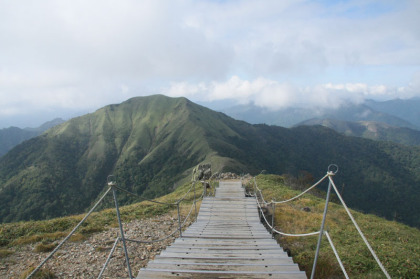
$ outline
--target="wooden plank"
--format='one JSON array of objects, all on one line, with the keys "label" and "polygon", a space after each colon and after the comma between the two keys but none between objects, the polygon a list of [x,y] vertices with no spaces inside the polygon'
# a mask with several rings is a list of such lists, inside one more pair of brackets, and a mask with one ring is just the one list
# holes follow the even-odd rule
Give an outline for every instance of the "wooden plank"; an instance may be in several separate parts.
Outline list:
[{"label": "wooden plank", "polygon": [[231,272],[227,271],[210,271],[188,270],[179,270],[175,271],[169,270],[142,269],[143,278],[171,278],[175,277],[188,278],[257,278],[266,278],[289,279],[301,279],[306,278],[305,274],[301,272],[291,273],[293,272],[286,272],[282,273],[278,272],[243,272],[235,271]]},{"label": "wooden plank", "polygon": [[171,278],[175,277],[188,278],[306,278],[305,272],[300,272],[297,265],[293,261],[272,238],[270,234],[261,223],[255,199],[244,197],[244,191],[239,182],[231,182],[227,183],[221,182],[214,198],[205,197],[202,202],[196,222],[183,232],[183,237],[177,239],[143,269],[141,269],[137,278]]},{"label": "wooden plank", "polygon": [[160,269],[183,270],[189,269],[198,270],[209,270],[209,269],[217,271],[241,271],[256,272],[279,271],[296,271],[296,264],[271,265],[258,265],[236,264],[197,264],[173,263],[155,262],[148,264],[147,268],[149,269],[162,268]]},{"label": "wooden plank", "polygon": [[185,254],[190,254],[190,255],[210,253],[225,254],[237,254],[247,256],[251,254],[260,255],[276,255],[287,256],[287,253],[284,252],[278,249],[271,250],[257,249],[243,249],[239,250],[233,249],[209,249],[205,248],[199,249],[194,249],[190,250],[185,248],[177,247],[178,248],[172,247],[170,247],[161,253],[162,256],[164,252],[165,252]]},{"label": "wooden plank", "polygon": [[[157,257],[161,257],[184,258],[215,258],[219,257],[224,258],[249,259],[251,258],[254,259],[263,259],[267,257],[267,255],[262,254],[262,253],[247,254],[241,255],[243,254],[231,253],[220,253],[210,252],[210,251],[206,253],[181,253],[171,252],[167,250],[160,252],[160,255],[156,256]],[[287,254],[277,254],[279,255],[273,254],[268,255],[272,259],[277,259],[288,258]]]},{"label": "wooden plank", "polygon": [[258,258],[246,258],[248,259],[242,258],[243,259],[222,257],[214,258],[209,257],[195,258],[190,258],[168,257],[162,257],[158,256],[151,262],[158,262],[185,263],[204,264],[202,263],[209,264],[228,264],[235,265],[239,264],[250,265],[270,265],[289,264],[293,264],[293,260],[290,257],[286,258],[277,259],[265,258],[267,259],[262,258],[256,259]]}]

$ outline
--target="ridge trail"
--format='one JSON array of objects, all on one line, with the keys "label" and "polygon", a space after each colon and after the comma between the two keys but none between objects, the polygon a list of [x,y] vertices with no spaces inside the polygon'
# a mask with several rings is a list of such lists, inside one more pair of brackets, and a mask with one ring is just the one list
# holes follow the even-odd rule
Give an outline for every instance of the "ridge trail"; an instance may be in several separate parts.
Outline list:
[{"label": "ridge trail", "polygon": [[255,198],[249,198],[245,197],[244,189],[240,181],[221,181],[214,197],[204,197],[196,222],[192,225],[170,246],[148,264],[146,268],[141,268],[137,278],[171,278],[175,277],[182,278],[289,278],[294,279],[307,278],[304,271],[300,271],[298,267],[271,236],[260,221]]}]

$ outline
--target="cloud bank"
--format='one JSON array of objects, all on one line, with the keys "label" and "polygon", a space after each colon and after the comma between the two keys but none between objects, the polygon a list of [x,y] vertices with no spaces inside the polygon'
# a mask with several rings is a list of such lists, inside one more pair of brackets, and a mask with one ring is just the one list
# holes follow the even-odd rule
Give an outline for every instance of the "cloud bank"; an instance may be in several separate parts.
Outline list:
[{"label": "cloud bank", "polygon": [[69,1],[4,1],[0,0],[0,126],[14,125],[13,120],[26,115],[36,118],[45,110],[59,117],[61,111],[93,110],[110,103],[117,103],[134,96],[166,92],[173,96],[194,96],[195,100],[220,100],[227,96],[242,103],[251,102],[274,109],[290,105],[335,105],[348,101],[358,102],[364,98],[406,98],[419,95],[420,65],[420,5],[417,0],[389,1],[358,0],[342,1],[265,0],[261,1],[242,0],[210,1],[181,0]]},{"label": "cloud bank", "polygon": [[406,87],[391,87],[383,85],[369,85],[365,83],[353,83],[337,84],[329,83],[310,86],[300,87],[290,83],[280,82],[264,78],[258,78],[250,81],[241,79],[237,76],[233,76],[225,82],[216,82],[192,84],[183,82],[179,83],[174,83],[163,91],[166,95],[174,97],[184,96],[196,100],[201,100],[209,102],[224,100],[233,100],[240,104],[247,104],[252,103],[258,106],[275,110],[290,107],[313,108],[337,108],[346,103],[352,103],[357,104],[361,103],[367,99],[386,100],[397,98],[408,99],[419,95],[420,89],[420,76],[418,73]]}]

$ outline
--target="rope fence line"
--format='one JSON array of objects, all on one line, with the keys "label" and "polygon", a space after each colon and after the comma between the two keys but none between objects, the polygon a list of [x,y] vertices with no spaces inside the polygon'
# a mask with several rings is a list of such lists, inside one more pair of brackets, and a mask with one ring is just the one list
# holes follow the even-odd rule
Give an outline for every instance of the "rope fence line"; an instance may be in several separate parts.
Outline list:
[{"label": "rope fence line", "polygon": [[99,200],[91,209],[85,216],[62,241],[58,244],[52,252],[25,278],[32,278],[32,276],[36,274],[43,265],[58,251],[61,247],[74,233],[90,215],[103,200],[106,196],[111,190],[112,189],[110,186],[109,188]]},{"label": "rope fence line", "polygon": [[334,255],[335,255],[338,262],[343,272],[346,279],[349,279],[349,277],[341,260],[336,249],[328,232],[329,231],[324,231],[324,233],[326,236],[333,251]]},{"label": "rope fence line", "polygon": [[[260,212],[266,224],[272,231],[284,236],[295,237],[303,237],[317,235],[319,236],[317,248],[315,256],[314,265],[312,270],[311,279],[315,278],[314,277],[316,265],[316,260],[319,252],[322,235],[326,236],[345,278],[349,278],[347,273],[335,247],[329,234],[328,231],[324,230],[324,226],[327,213],[330,189],[333,188],[339,199],[368,249],[386,277],[386,278],[391,279],[390,276],[372,248],[355,220],[339,192],[332,178],[338,171],[338,166],[334,165],[330,165],[328,168],[327,174],[317,182],[301,193],[292,198],[281,201],[273,201],[269,203],[265,201],[261,190],[258,186],[254,176],[254,195],[250,194],[250,196],[255,197]],[[274,218],[275,212],[273,212],[271,225],[267,219],[262,208],[262,204],[266,206],[270,204],[274,205],[289,202],[298,198],[317,186],[327,178],[329,179],[329,184],[324,214],[320,231],[308,233],[296,234],[285,233],[277,230],[274,227]],[[336,167],[335,171],[330,170],[330,167]],[[258,192],[261,196],[258,197]],[[261,202],[258,200],[261,199]]]},{"label": "rope fence line", "polygon": [[[149,199],[143,197],[117,186],[114,178],[110,179],[110,175],[108,178],[108,188],[106,191],[84,217],[73,229],[55,248],[25,279],[29,279],[33,277],[49,259],[51,259],[54,255],[62,246],[75,232],[79,228],[112,190],[116,209],[117,217],[120,229],[120,235],[117,235],[112,248],[97,278],[101,278],[106,269],[119,242],[122,241],[125,255],[125,261],[127,265],[129,279],[133,278],[131,271],[127,249],[124,241],[147,244],[163,241],[173,236],[178,232],[182,237],[182,226],[183,228],[190,217],[193,210],[196,206],[196,201],[202,199],[204,195],[204,190],[199,198],[196,198],[195,193],[195,182],[194,180],[189,189],[184,196],[173,203],[167,203]],[[168,235],[161,239],[146,241],[125,238],[116,195],[116,190],[120,191],[146,201],[158,204],[172,206],[177,206],[178,216],[178,227]],[[180,208],[180,203],[186,200],[187,195],[191,192],[194,188],[194,200],[185,219],[181,223]]]},{"label": "rope fence line", "polygon": [[359,233],[365,244],[368,248],[372,255],[376,261],[387,278],[389,279],[391,278],[390,276],[383,265],[379,259],[371,246],[364,235],[354,218],[338,191],[336,186],[334,182],[330,177],[329,179],[334,189],[342,204],[351,220]]}]

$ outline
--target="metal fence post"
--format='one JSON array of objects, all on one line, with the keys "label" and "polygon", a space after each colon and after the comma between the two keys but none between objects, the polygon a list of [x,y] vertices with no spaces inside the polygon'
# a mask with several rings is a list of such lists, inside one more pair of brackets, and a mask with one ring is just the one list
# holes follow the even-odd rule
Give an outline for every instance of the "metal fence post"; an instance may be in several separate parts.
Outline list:
[{"label": "metal fence post", "polygon": [[195,185],[195,181],[193,181],[194,198],[195,214],[195,220],[197,220],[197,212],[196,197],[196,192]]},{"label": "metal fence post", "polygon": [[116,210],[119,226],[121,236],[121,240],[123,244],[124,251],[127,265],[129,276],[130,279],[132,279],[133,278],[129,261],[129,258],[127,249],[126,244],[125,237],[121,220],[120,213],[118,205],[116,193],[115,188],[115,184],[111,184],[113,192],[114,202],[115,202]]},{"label": "metal fence post", "polygon": [[312,271],[311,276],[310,278],[313,279],[315,275],[316,266],[319,254],[320,247],[325,224],[328,207],[329,200],[330,196],[331,188],[331,182],[330,180],[328,187],[327,193],[326,200],[321,227],[319,232],[319,236],[316,250],[315,255]]},{"label": "metal fence post", "polygon": [[180,237],[182,237],[182,227],[180,213],[180,206],[178,202],[177,204],[178,220],[179,229]]},{"label": "metal fence post", "polygon": [[272,200],[272,212],[273,210],[272,215],[272,228],[271,230],[272,238],[274,238],[274,229],[275,215],[275,211],[276,205],[274,200]]}]

